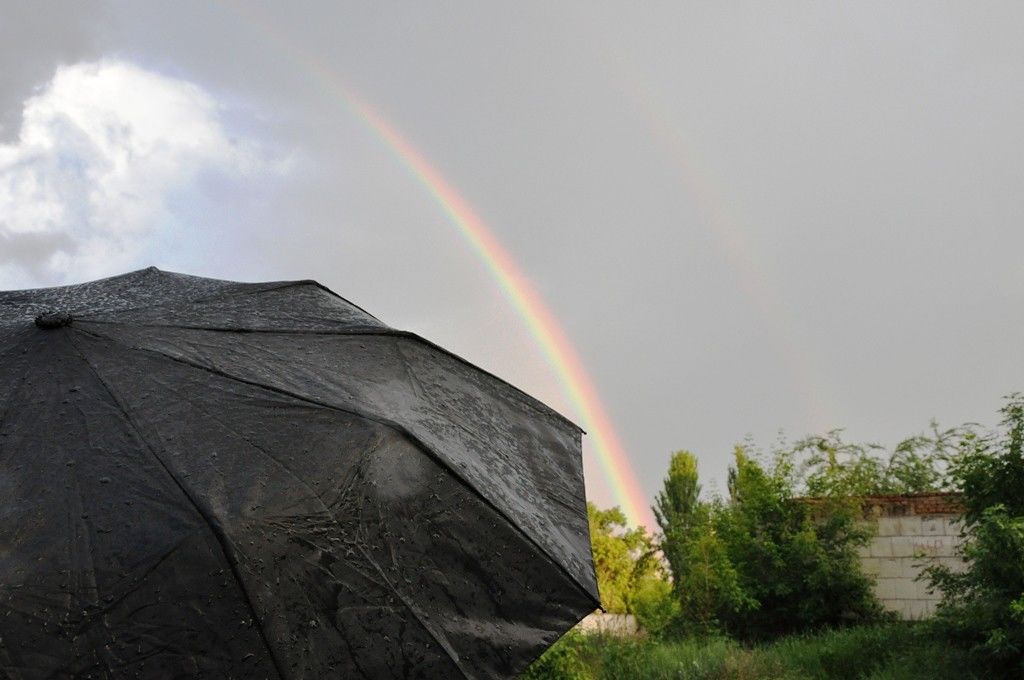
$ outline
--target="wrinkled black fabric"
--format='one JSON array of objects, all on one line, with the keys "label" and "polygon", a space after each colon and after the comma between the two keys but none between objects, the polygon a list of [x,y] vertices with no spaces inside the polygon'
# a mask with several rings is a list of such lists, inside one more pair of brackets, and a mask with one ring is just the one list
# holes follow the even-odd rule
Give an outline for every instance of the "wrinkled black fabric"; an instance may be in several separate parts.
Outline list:
[{"label": "wrinkled black fabric", "polygon": [[[78,286],[0,293],[0,678],[484,678],[513,676],[598,603],[587,528],[578,428],[526,394],[416,336],[394,330],[312,281],[242,284],[147,270]],[[70,314],[70,325],[34,322],[46,313]]]}]

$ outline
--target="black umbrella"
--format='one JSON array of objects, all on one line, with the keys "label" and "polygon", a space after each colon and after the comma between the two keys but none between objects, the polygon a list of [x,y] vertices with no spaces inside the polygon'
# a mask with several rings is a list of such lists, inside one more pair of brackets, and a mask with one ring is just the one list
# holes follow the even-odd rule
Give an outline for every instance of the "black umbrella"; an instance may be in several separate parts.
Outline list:
[{"label": "black umbrella", "polygon": [[587,526],[578,428],[541,403],[416,335],[396,331],[313,281],[243,284],[150,270],[68,287],[0,293],[0,676],[13,678],[202,677],[261,678],[510,677],[598,604]]}]

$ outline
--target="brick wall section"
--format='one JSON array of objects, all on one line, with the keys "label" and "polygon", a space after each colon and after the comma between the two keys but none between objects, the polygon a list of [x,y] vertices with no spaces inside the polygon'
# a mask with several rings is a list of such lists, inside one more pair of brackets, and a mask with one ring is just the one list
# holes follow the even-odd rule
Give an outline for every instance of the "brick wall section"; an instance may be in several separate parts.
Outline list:
[{"label": "brick wall section", "polygon": [[963,510],[961,494],[953,492],[943,493],[910,494],[900,495],[877,495],[864,497],[864,510],[876,516],[928,515],[932,514],[951,515],[959,515]]},{"label": "brick wall section", "polygon": [[932,614],[941,596],[927,591],[926,583],[915,580],[925,566],[936,563],[945,565],[955,570],[963,568],[963,563],[955,554],[962,540],[960,515],[962,510],[959,494],[944,493],[895,496],[872,496],[864,499],[865,515],[877,521],[876,535],[860,551],[861,566],[865,573],[875,578],[875,592],[884,607],[906,620],[926,618]]}]

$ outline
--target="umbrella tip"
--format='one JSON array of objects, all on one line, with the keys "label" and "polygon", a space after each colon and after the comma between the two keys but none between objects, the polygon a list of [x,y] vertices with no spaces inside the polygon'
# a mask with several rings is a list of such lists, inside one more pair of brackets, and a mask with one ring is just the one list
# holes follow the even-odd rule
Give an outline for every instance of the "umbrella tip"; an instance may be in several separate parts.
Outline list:
[{"label": "umbrella tip", "polygon": [[35,319],[35,324],[40,328],[46,330],[51,330],[71,325],[73,318],[68,312],[48,311],[38,315]]}]

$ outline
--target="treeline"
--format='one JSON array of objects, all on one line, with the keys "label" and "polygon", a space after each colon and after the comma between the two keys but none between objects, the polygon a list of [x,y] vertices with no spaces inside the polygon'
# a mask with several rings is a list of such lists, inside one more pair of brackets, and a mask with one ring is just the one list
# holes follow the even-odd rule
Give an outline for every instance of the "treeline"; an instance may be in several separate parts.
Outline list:
[{"label": "treeline", "polygon": [[[659,530],[654,535],[628,525],[619,509],[600,510],[590,505],[591,535],[603,609],[635,615],[651,639],[675,640],[726,636],[747,643],[762,642],[790,634],[876,622],[887,618],[872,591],[872,581],[860,571],[856,550],[870,539],[873,527],[863,519],[859,498],[869,494],[956,491],[963,493],[965,537],[961,555],[967,570],[957,574],[937,565],[926,570],[923,577],[944,597],[929,625],[930,634],[963,651],[983,672],[1024,675],[1024,397],[1016,394],[1006,399],[1001,426],[990,432],[972,424],[943,430],[933,423],[929,432],[906,439],[892,449],[844,441],[839,430],[760,451],[750,441],[735,448],[724,494],[702,494],[695,455],[683,450],[674,454],[654,508]],[[560,656],[557,646],[535,669]]]}]

